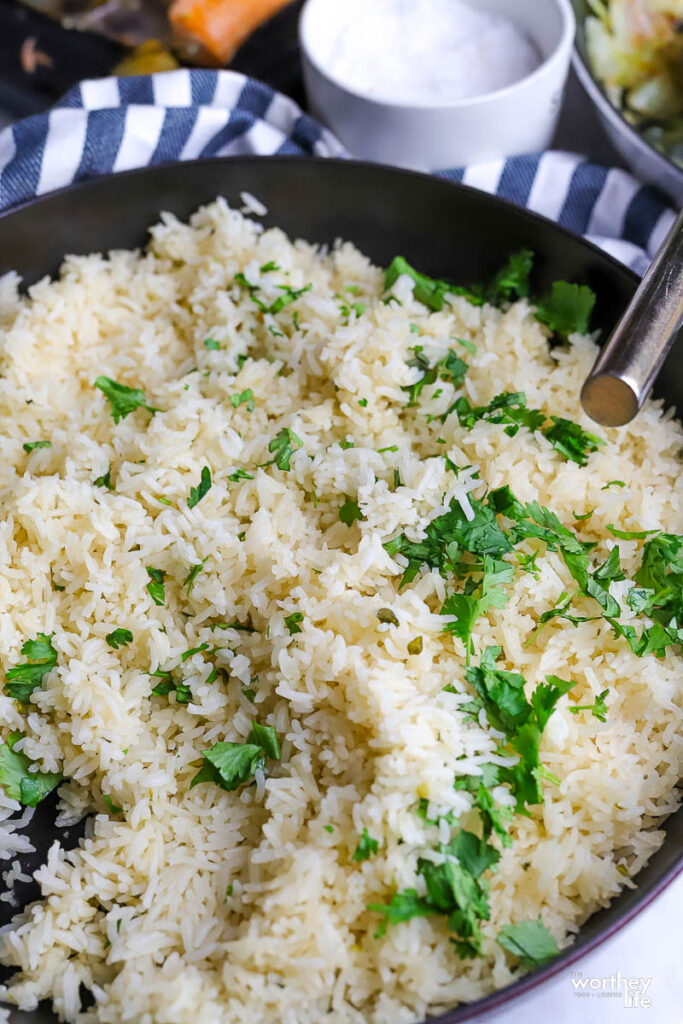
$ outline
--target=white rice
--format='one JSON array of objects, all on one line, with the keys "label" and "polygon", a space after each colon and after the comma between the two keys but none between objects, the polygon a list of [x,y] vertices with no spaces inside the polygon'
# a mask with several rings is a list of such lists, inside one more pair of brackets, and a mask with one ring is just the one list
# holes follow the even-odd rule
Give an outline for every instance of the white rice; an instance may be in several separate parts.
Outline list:
[{"label": "white rice", "polygon": [[[415,918],[373,938],[380,918],[365,908],[406,887],[422,887],[416,860],[451,835],[445,822],[435,829],[414,812],[421,797],[432,814],[467,810],[469,795],[453,789],[454,776],[496,759],[497,734],[457,712],[465,686],[463,644],[442,631],[446,581],[427,570],[399,592],[402,569],[382,545],[401,531],[416,539],[454,497],[471,514],[469,495],[509,483],[519,498],[549,506],[605,559],[614,543],[605,525],[681,532],[680,425],[651,402],[628,428],[601,431],[607,442],[583,468],[563,460],[542,436],[482,422],[465,432],[452,414],[442,426],[425,419],[451,404],[454,386],[406,411],[404,386],[420,375],[406,363],[417,340],[433,361],[462,338],[476,342],[463,392],[477,405],[505,390],[527,392],[529,406],[582,421],[575,398],[596,351],[592,340],[575,336],[570,347],[553,349],[524,301],[504,312],[458,300],[434,315],[413,299],[408,278],[395,286],[402,305],[382,304],[383,274],[347,243],[326,254],[259,227],[219,200],[182,225],[169,216],[153,229],[150,250],[66,259],[59,281],[39,283],[21,300],[11,279],[2,285],[0,392],[0,657],[5,670],[21,661],[21,645],[39,632],[53,633],[59,663],[34,692],[29,710],[0,694],[0,736],[25,731],[22,749],[45,771],[64,772],[60,794],[64,822],[92,813],[89,838],[70,854],[55,844],[37,876],[43,895],[0,937],[1,960],[20,969],[3,996],[26,1009],[49,997],[65,1021],[154,1024],[318,1024],[406,1024],[504,985],[515,976],[514,960],[494,941],[501,926],[540,915],[560,946],[630,881],[662,842],[661,819],[674,810],[680,767],[680,661],[677,652],[639,660],[602,619],[573,626],[555,619],[526,647],[539,618],[573,583],[559,554],[542,551],[538,578],[518,571],[505,609],[492,610],[475,625],[474,647],[502,646],[501,666],[524,674],[530,690],[550,672],[577,682],[546,726],[543,765],[560,779],[528,818],[517,815],[491,887],[482,957],[458,960],[443,917]],[[202,752],[219,740],[245,740],[254,718],[278,730],[283,758],[235,793],[207,784],[188,789]],[[212,659],[196,653],[181,666],[193,703],[150,697],[153,670],[179,667],[182,652],[203,643],[227,645]],[[143,390],[156,416],[139,408],[116,426],[94,378],[102,374]],[[263,315],[233,277],[239,270],[273,302],[280,284],[314,287],[277,315]],[[15,858],[27,849],[10,816],[20,807],[0,794],[0,857]],[[303,440],[287,473],[268,465],[268,443],[285,426]],[[607,688],[607,722],[568,712],[571,703],[590,703]],[[166,571],[166,606],[151,602],[146,565]],[[213,488],[193,510],[186,501],[205,464],[212,470]],[[350,858],[364,828],[379,842],[378,854],[359,864]],[[339,506],[355,496],[366,519],[349,527],[339,521]],[[643,543],[620,542],[624,570],[632,580]],[[132,630],[131,645],[114,651],[103,638],[116,627]],[[211,630],[211,623],[251,620],[257,633]],[[231,406],[229,395],[253,390],[255,409]],[[290,636],[284,618],[302,612],[301,633]],[[81,1013],[80,984],[94,993],[94,1007]],[[198,562],[205,562],[189,595],[183,581]],[[341,302],[364,302],[362,315],[341,313]],[[379,608],[392,608],[399,626],[377,621]],[[41,439],[53,445],[26,455],[22,443]],[[110,465],[114,490],[93,486]],[[580,598],[576,614],[595,615],[594,603]],[[421,634],[423,652],[408,656],[407,644]],[[232,483],[227,476],[241,467],[255,476]],[[125,810],[111,818],[102,795]],[[205,683],[213,662],[227,673]],[[470,472],[453,475],[442,455]]]}]

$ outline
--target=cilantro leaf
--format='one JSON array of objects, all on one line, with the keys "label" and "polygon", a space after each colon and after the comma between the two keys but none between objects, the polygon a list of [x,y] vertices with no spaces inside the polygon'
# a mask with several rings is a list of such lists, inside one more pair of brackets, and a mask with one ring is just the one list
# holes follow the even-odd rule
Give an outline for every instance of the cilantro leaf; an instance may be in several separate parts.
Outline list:
[{"label": "cilantro leaf", "polygon": [[303,613],[299,612],[295,612],[286,617],[285,615],[284,621],[291,636],[302,632],[299,624],[303,621]]},{"label": "cilantro leaf", "polygon": [[509,736],[514,735],[529,717],[531,709],[524,692],[525,678],[518,673],[495,669],[495,661],[500,653],[500,648],[487,648],[482,656],[480,667],[466,668],[465,677],[483,702],[487,716],[492,726]]},{"label": "cilantro leaf", "polygon": [[240,393],[236,393],[229,396],[230,402],[234,409],[246,403],[248,412],[252,412],[255,408],[253,392],[251,388],[247,388],[246,390]]},{"label": "cilantro leaf", "polygon": [[166,576],[166,572],[147,565],[146,570],[150,580],[146,588],[152,599],[157,606],[163,606],[165,603],[165,589],[164,580]]},{"label": "cilantro leaf", "polygon": [[210,490],[212,486],[211,473],[208,466],[204,466],[201,471],[199,486],[190,488],[190,495],[187,503],[189,508],[194,508]]},{"label": "cilantro leaf", "polygon": [[543,731],[561,696],[567,693],[576,683],[572,680],[564,680],[554,675],[547,675],[545,683],[539,683],[531,696],[531,705],[535,713],[536,720],[539,730]]},{"label": "cilantro leaf", "polygon": [[239,468],[227,476],[231,482],[236,482],[242,479],[252,480],[254,479],[254,475],[247,472],[241,468]]},{"label": "cilantro leaf", "polygon": [[159,411],[147,405],[144,390],[131,388],[105,376],[100,376],[94,381],[94,386],[101,390],[110,403],[111,411],[115,424],[124,419],[132,412],[141,407],[153,414]]},{"label": "cilantro leaf", "polygon": [[204,567],[208,559],[204,559],[203,561],[192,565],[188,574],[183,581],[183,586],[186,586],[186,593],[189,598],[197,577]]},{"label": "cilantro leaf", "polygon": [[365,518],[360,509],[358,502],[347,498],[339,510],[339,519],[347,526],[352,526],[354,522],[363,520]]},{"label": "cilantro leaf", "polygon": [[633,531],[624,531],[616,528],[614,524],[608,524],[607,528],[616,538],[624,540],[641,540],[658,532],[657,530]]},{"label": "cilantro leaf", "polygon": [[473,407],[464,396],[459,397],[441,418],[442,422],[455,410],[460,425],[471,430],[477,422],[482,421],[498,424],[506,424],[505,433],[512,438],[517,434],[521,425],[533,431],[540,429],[547,419],[543,411],[526,408],[526,394],[522,392],[504,392],[494,397],[486,406]]},{"label": "cilantro leaf", "polygon": [[413,292],[415,299],[434,311],[438,311],[443,308],[445,295],[454,289],[447,282],[431,278],[418,272],[402,256],[396,256],[391,262],[385,273],[384,291],[389,291],[401,276],[408,275],[414,282]]},{"label": "cilantro leaf", "polygon": [[25,452],[29,453],[34,450],[38,449],[49,448],[52,446],[50,441],[44,440],[40,440],[32,442],[27,442],[23,444],[23,448]]},{"label": "cilantro leaf", "polygon": [[133,638],[133,634],[130,630],[123,628],[118,628],[106,635],[105,640],[109,646],[116,650],[120,647],[125,646],[132,642]]},{"label": "cilantro leaf", "polygon": [[63,777],[59,773],[31,771],[32,761],[26,754],[13,750],[16,744],[22,737],[22,733],[14,732],[9,735],[6,741],[0,744],[0,785],[4,790],[8,798],[19,802],[23,805],[34,807],[59,785]]},{"label": "cilantro leaf", "polygon": [[394,925],[407,921],[415,917],[428,916],[439,913],[439,910],[424,898],[419,896],[415,889],[410,888],[394,894],[389,904],[372,903],[367,905],[367,909],[383,916],[384,920],[374,934],[377,939],[385,934],[389,924]]},{"label": "cilantro leaf", "polygon": [[552,285],[551,294],[538,302],[535,317],[562,338],[566,339],[573,333],[584,334],[588,333],[591,315],[597,298],[589,287],[558,281]]},{"label": "cilantro leaf", "polygon": [[7,696],[22,703],[28,703],[33,690],[41,684],[44,677],[56,664],[58,655],[51,643],[53,634],[47,635],[39,632],[36,639],[26,641],[21,648],[22,655],[28,659],[26,663],[17,665],[7,671],[4,692]]},{"label": "cilantro leaf", "polygon": [[113,486],[111,480],[111,466],[108,466],[106,472],[93,481],[94,486],[104,487],[109,490],[113,490]]},{"label": "cilantro leaf", "polygon": [[607,710],[605,699],[610,691],[606,688],[597,696],[593,704],[587,705],[578,705],[570,706],[569,710],[572,714],[576,715],[585,710],[591,712],[593,716],[603,723],[606,722]]},{"label": "cilantro leaf", "polygon": [[498,944],[519,958],[528,967],[542,966],[560,953],[555,940],[544,924],[539,916],[538,921],[524,921],[503,927],[497,937]]},{"label": "cilantro leaf", "polygon": [[210,338],[205,339],[203,344],[207,350],[217,351],[221,349],[220,343],[212,338],[208,337]]},{"label": "cilantro leaf", "polygon": [[365,826],[356,848],[351,859],[355,862],[361,862],[369,859],[372,855],[377,853],[379,848],[379,843],[369,835],[367,828]]},{"label": "cilantro leaf", "polygon": [[115,817],[119,815],[123,812],[123,808],[119,806],[114,804],[110,796],[106,794],[102,794],[104,803],[105,803],[112,817]]},{"label": "cilantro leaf", "polygon": [[477,878],[485,871],[494,866],[500,859],[500,852],[485,840],[470,832],[462,829],[457,832],[444,849],[458,860],[462,868]]},{"label": "cilantro leaf", "polygon": [[190,789],[204,782],[212,782],[227,791],[233,791],[252,778],[256,770],[265,768],[265,753],[260,744],[227,742],[217,742],[208,750],[202,752],[204,765],[190,782]]},{"label": "cilantro leaf", "polygon": [[402,390],[407,392],[409,396],[408,407],[416,405],[421,393],[425,387],[434,383],[439,379],[452,383],[455,388],[460,386],[468,369],[467,365],[453,350],[449,350],[445,356],[432,366],[424,355],[422,346],[416,346],[412,349],[414,356],[408,362],[408,366],[417,368],[423,371],[422,377],[410,385],[402,386]]},{"label": "cilantro leaf", "polygon": [[275,463],[278,468],[283,471],[290,471],[290,459],[295,450],[300,449],[303,445],[303,441],[289,428],[284,427],[278,433],[274,439],[270,441],[268,448],[269,452],[274,453],[274,457],[269,464]]},{"label": "cilantro leaf", "polygon": [[313,289],[310,283],[299,289],[294,289],[287,285],[278,285],[279,289],[284,293],[270,305],[265,311],[273,315],[278,313],[287,306],[299,299],[305,293]]},{"label": "cilantro leaf", "polygon": [[529,281],[534,259],[534,253],[526,248],[511,254],[507,262],[498,272],[489,286],[486,290],[486,301],[492,304],[497,305],[503,302],[510,302],[529,295]]},{"label": "cilantro leaf", "polygon": [[553,426],[542,430],[543,435],[553,446],[556,450],[568,460],[576,463],[581,466],[585,466],[587,462],[587,454],[597,451],[599,446],[605,444],[604,440],[593,434],[586,432],[576,423],[570,420],[551,415]]},{"label": "cilantro leaf", "polygon": [[259,745],[269,758],[279,760],[281,757],[281,749],[278,737],[276,731],[273,727],[260,725],[259,723],[253,721],[251,730],[247,740],[248,743]]}]

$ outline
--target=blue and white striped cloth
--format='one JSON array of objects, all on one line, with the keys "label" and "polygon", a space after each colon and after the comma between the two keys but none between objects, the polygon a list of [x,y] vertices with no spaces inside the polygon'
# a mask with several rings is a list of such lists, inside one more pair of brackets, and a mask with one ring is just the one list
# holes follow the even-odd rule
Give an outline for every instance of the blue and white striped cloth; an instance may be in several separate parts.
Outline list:
[{"label": "blue and white striped cloth", "polygon": [[[306,154],[318,157],[349,157],[340,142],[289,99],[258,82],[231,71],[180,70],[146,76],[89,80],[74,88],[50,111],[21,121],[0,133],[0,209],[6,209],[69,184],[107,173],[201,157],[225,157],[241,154]],[[675,218],[664,197],[650,186],[644,186],[626,172],[597,165],[576,154],[551,151],[452,170],[436,170],[443,176],[501,196],[555,220],[576,233],[584,234],[639,272],[643,272]]]}]

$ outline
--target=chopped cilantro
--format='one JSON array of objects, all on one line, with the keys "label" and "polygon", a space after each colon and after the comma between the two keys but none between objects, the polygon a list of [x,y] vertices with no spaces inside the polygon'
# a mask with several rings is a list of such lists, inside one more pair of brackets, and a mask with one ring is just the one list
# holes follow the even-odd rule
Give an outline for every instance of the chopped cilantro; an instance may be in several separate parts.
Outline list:
[{"label": "chopped cilantro", "polygon": [[52,446],[50,441],[44,440],[39,440],[32,442],[27,442],[23,444],[23,448],[25,452],[29,453],[36,449],[50,448]]},{"label": "chopped cilantro", "polygon": [[413,292],[415,299],[434,311],[438,311],[443,308],[445,295],[454,289],[447,282],[433,279],[416,271],[402,256],[395,256],[386,271],[384,284],[385,291],[389,291],[401,276],[406,275],[414,281],[414,288]]},{"label": "chopped cilantro", "polygon": [[295,612],[284,618],[285,624],[291,636],[302,632],[301,628],[299,624],[303,621],[304,615],[300,612]]},{"label": "chopped cilantro", "polygon": [[656,530],[634,531],[623,531],[615,527],[614,524],[608,524],[607,528],[616,538],[624,540],[641,540],[659,532]]},{"label": "chopped cilantro", "polygon": [[165,589],[164,580],[167,574],[162,570],[147,566],[146,571],[151,581],[147,585],[147,589],[152,599],[157,606],[163,606],[165,603]]},{"label": "chopped cilantro", "polygon": [[598,447],[606,443],[601,438],[585,431],[575,422],[562,418],[551,416],[554,426],[545,428],[542,432],[545,438],[552,444],[554,448],[568,460],[576,462],[580,466],[586,465],[588,454],[597,451]]},{"label": "chopped cilantro", "polygon": [[233,482],[236,482],[243,479],[253,480],[255,476],[240,468],[228,475],[227,479]]},{"label": "chopped cilantro", "polygon": [[251,388],[247,388],[246,390],[240,393],[236,393],[229,396],[230,403],[235,409],[246,403],[247,411],[252,412],[255,407],[254,403],[253,392]]},{"label": "chopped cilantro", "polygon": [[529,281],[534,259],[534,253],[526,248],[511,254],[507,262],[496,275],[486,290],[485,295],[486,301],[497,306],[503,302],[510,302],[529,295]]},{"label": "chopped cilantro", "polygon": [[281,749],[278,737],[276,731],[273,727],[260,725],[259,723],[253,721],[252,726],[247,742],[258,745],[262,748],[268,757],[279,760],[281,757]]},{"label": "chopped cilantro", "polygon": [[391,445],[376,450],[380,454],[388,452],[396,452],[399,450],[397,445]]},{"label": "chopped cilantro", "polygon": [[347,498],[339,510],[339,518],[341,522],[350,527],[354,522],[363,520],[365,518],[360,509],[358,502]]},{"label": "chopped cilantro", "polygon": [[369,835],[367,828],[364,827],[356,848],[351,859],[355,862],[361,862],[366,860],[378,852],[379,847],[379,843]]},{"label": "chopped cilantro", "polygon": [[290,471],[290,460],[295,450],[300,449],[303,445],[303,441],[289,428],[283,427],[278,433],[274,439],[270,441],[268,448],[269,452],[274,453],[274,457],[267,465],[275,463],[278,468],[283,471]]},{"label": "chopped cilantro", "polygon": [[355,447],[354,441],[346,437],[340,441],[339,445],[342,450],[347,450]]},{"label": "chopped cilantro", "polygon": [[417,891],[413,889],[406,889],[401,892],[395,893],[388,904],[371,903],[367,905],[367,909],[383,916],[384,920],[375,932],[375,938],[385,935],[388,924],[395,925],[419,916],[429,916],[440,913],[439,908],[435,906],[425,898],[418,895]]},{"label": "chopped cilantro", "polygon": [[116,650],[120,647],[125,646],[132,642],[133,638],[133,634],[130,630],[123,628],[118,628],[106,635],[105,640],[109,646]]},{"label": "chopped cilantro", "polygon": [[620,480],[614,480],[605,484],[600,490],[606,490],[613,486],[618,486],[616,487],[622,488],[626,487],[625,482]]},{"label": "chopped cilantro", "polygon": [[511,437],[515,436],[522,425],[533,431],[540,429],[546,419],[545,415],[541,410],[526,409],[526,394],[522,392],[504,392],[494,397],[486,406],[473,407],[464,395],[457,399],[449,409],[441,417],[441,421],[445,422],[451,412],[455,411],[461,426],[470,429],[480,420],[497,424],[506,424],[505,433]]},{"label": "chopped cilantro", "polygon": [[220,343],[212,338],[210,337],[204,340],[204,345],[207,350],[217,351],[221,349]]},{"label": "chopped cilantro", "polygon": [[187,503],[189,508],[193,508],[202,500],[212,487],[211,473],[208,466],[204,466],[201,471],[200,482],[197,487],[191,487]]},{"label": "chopped cilantro", "polygon": [[10,668],[6,673],[6,684],[3,692],[9,697],[23,703],[28,703],[32,692],[41,684],[44,677],[56,665],[58,654],[51,643],[53,634],[38,633],[36,639],[27,641],[22,645],[21,652],[28,661]]},{"label": "chopped cilantro", "polygon": [[186,591],[188,598],[190,595],[197,577],[206,563],[207,559],[204,559],[202,562],[193,564],[187,576],[183,581],[183,586],[186,586]]},{"label": "chopped cilantro", "polygon": [[454,593],[447,598],[441,610],[441,614],[455,616],[454,620],[446,625],[445,630],[452,633],[461,639],[466,648],[466,659],[468,666],[473,653],[472,632],[477,619],[491,608],[504,608],[509,599],[502,585],[513,582],[514,572],[513,567],[504,561],[494,559],[486,555],[483,562],[483,575],[477,588],[468,582],[471,590],[461,593]]},{"label": "chopped cilantro", "polygon": [[587,513],[583,514],[579,514],[573,511],[573,514],[575,521],[582,521],[587,520],[591,518],[593,514],[593,509]]},{"label": "chopped cilantro", "polygon": [[111,815],[115,817],[121,814],[124,808],[114,804],[110,796],[103,794],[103,799]]},{"label": "chopped cilantro", "polygon": [[101,390],[110,404],[115,424],[124,419],[132,412],[141,407],[153,414],[159,410],[153,408],[147,405],[144,390],[131,388],[105,376],[99,376],[94,383],[94,386]]},{"label": "chopped cilantro", "polygon": [[108,466],[106,472],[94,480],[94,486],[104,487],[112,491],[113,487],[111,480],[111,466]]},{"label": "chopped cilantro", "polygon": [[565,340],[573,333],[585,334],[589,331],[590,318],[597,298],[590,287],[559,281],[552,285],[551,294],[537,303],[536,318]]},{"label": "chopped cilantro", "polygon": [[23,738],[22,733],[14,732],[9,734],[5,742],[0,744],[0,785],[9,799],[19,801],[22,805],[34,807],[62,782],[62,774],[49,772],[31,771],[32,761],[27,755],[14,749],[19,740]]},{"label": "chopped cilantro", "polygon": [[402,390],[409,394],[408,408],[416,405],[423,389],[427,386],[433,384],[439,379],[452,383],[455,388],[460,387],[468,368],[466,363],[451,350],[440,360],[432,366],[424,355],[422,346],[415,346],[412,350],[414,354],[406,365],[422,370],[422,377],[416,382],[410,385],[403,386]]},{"label": "chopped cilantro", "polygon": [[[185,651],[181,656],[181,663],[187,660],[191,657],[198,653],[201,653],[209,649],[209,644],[205,642],[194,648],[191,648]],[[220,648],[216,648],[212,653],[214,653]]]},{"label": "chopped cilantro", "polygon": [[280,759],[280,744],[274,729],[253,723],[247,743],[219,742],[208,750],[202,752],[204,765],[191,781],[190,788],[205,782],[211,782],[228,791],[232,791],[252,778],[256,770],[265,768],[266,757]]},{"label": "chopped cilantro", "polygon": [[254,703],[256,694],[252,688],[246,687],[242,687],[242,694],[249,702]]},{"label": "chopped cilantro", "polygon": [[304,294],[312,289],[312,284],[308,284],[299,289],[294,289],[287,285],[279,285],[278,288],[283,291],[283,295],[276,299],[269,308],[265,311],[273,315],[278,313],[287,306],[294,302]]},{"label": "chopped cilantro", "polygon": [[459,338],[453,338],[454,341],[462,346],[472,355],[476,355],[477,351],[477,347],[475,343],[467,339]]},{"label": "chopped cilantro", "polygon": [[172,693],[175,693],[176,703],[183,705],[189,704],[192,699],[192,693],[190,687],[186,684],[177,682],[170,671],[158,669],[148,674],[154,677],[160,678],[161,682],[154,686],[151,692],[151,696],[168,696]]},{"label": "chopped cilantro", "polygon": [[325,831],[331,834],[334,832],[334,827],[328,824],[324,824],[323,827]]},{"label": "chopped cilantro", "polygon": [[550,961],[560,953],[555,940],[544,924],[540,917],[535,921],[524,921],[503,927],[497,937],[498,944],[519,958],[525,966],[530,967],[540,966]]},{"label": "chopped cilantro", "polygon": [[590,711],[592,715],[604,723],[606,720],[607,711],[605,699],[610,691],[606,688],[597,696],[593,704],[587,705],[578,705],[570,706],[569,710],[572,714],[576,715],[585,710]]},{"label": "chopped cilantro", "polygon": [[366,398],[362,398],[358,400],[358,404],[362,407],[364,408],[368,406],[368,401]]}]

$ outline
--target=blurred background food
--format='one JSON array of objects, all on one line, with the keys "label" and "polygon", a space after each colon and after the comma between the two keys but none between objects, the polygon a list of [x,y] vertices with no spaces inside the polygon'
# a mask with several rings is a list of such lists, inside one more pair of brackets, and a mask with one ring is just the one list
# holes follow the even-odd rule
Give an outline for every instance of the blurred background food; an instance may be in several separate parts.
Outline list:
[{"label": "blurred background food", "polygon": [[594,73],[602,84],[610,100],[647,141],[683,168],[683,0],[589,0],[593,14],[587,19],[585,27],[588,56]]}]

